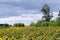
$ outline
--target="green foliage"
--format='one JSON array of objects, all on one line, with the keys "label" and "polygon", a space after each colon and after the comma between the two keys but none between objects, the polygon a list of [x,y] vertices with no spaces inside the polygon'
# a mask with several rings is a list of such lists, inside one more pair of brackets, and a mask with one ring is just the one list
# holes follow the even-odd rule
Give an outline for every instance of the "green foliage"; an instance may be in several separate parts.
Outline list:
[{"label": "green foliage", "polygon": [[5,23],[7,24],[4,24],[5,27],[9,27],[9,24]]},{"label": "green foliage", "polygon": [[57,20],[60,20],[60,10],[57,18]]},{"label": "green foliage", "polygon": [[60,10],[58,15],[59,17],[60,15]]},{"label": "green foliage", "polygon": [[4,24],[0,24],[0,28],[3,28],[10,27],[10,25],[6,23]]},{"label": "green foliage", "polygon": [[56,20],[56,25],[59,26],[60,26],[60,20]]},{"label": "green foliage", "polygon": [[15,23],[14,26],[17,27],[23,27],[26,26],[22,23]]},{"label": "green foliage", "polygon": [[45,27],[49,26],[49,22],[45,21],[39,21],[41,20],[37,21],[38,22],[33,24],[35,25],[31,25],[37,27],[42,26],[40,27],[45,26]]},{"label": "green foliage", "polygon": [[53,27],[60,26],[60,20],[53,20],[51,21],[37,21],[37,23],[33,23],[35,24],[30,26],[41,27],[45,27],[52,26]]},{"label": "green foliage", "polygon": [[49,26],[49,22],[44,21],[43,23],[42,21],[42,26],[46,26],[45,27]]},{"label": "green foliage", "polygon": [[[42,7],[41,11],[43,12],[50,12],[50,7],[46,4]],[[46,13],[44,13],[44,14],[45,14]]]},{"label": "green foliage", "polygon": [[40,21],[39,23],[39,20],[36,24],[36,26],[39,26],[37,27],[41,26],[42,28],[42,26],[46,27],[49,26],[49,22],[44,21]]},{"label": "green foliage", "polygon": [[51,20],[52,16],[53,17],[52,13],[50,13],[50,7],[46,4],[42,7],[41,12],[42,10],[43,14],[42,20],[38,20],[37,23],[32,23],[32,26],[41,27],[54,26],[60,26],[60,12],[59,10],[58,18],[55,20]]},{"label": "green foliage", "polygon": [[46,21],[51,21],[49,20],[53,17],[51,13],[50,12],[50,7],[46,4],[42,7],[41,11],[43,12],[43,16],[42,19],[44,19]]},{"label": "green foliage", "polygon": [[49,22],[49,26],[58,26],[56,24],[58,23],[54,20],[53,20]]}]

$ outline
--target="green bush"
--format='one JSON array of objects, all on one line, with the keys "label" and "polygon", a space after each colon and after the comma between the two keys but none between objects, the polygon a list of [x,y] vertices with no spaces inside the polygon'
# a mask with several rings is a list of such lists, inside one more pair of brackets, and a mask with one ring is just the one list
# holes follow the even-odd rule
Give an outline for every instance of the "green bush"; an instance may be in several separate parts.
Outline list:
[{"label": "green bush", "polygon": [[57,27],[55,26],[60,26],[60,20],[54,20],[50,21],[38,21],[35,23],[31,23],[31,26],[40,27],[45,27],[52,26]]},{"label": "green bush", "polygon": [[26,26],[22,23],[16,23],[12,26],[19,27],[23,27]]}]

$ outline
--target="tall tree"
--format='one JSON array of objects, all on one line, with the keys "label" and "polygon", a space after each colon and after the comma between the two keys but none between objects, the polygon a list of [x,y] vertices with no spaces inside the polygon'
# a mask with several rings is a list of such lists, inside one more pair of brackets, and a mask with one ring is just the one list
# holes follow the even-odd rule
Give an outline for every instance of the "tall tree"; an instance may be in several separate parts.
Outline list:
[{"label": "tall tree", "polygon": [[60,12],[59,10],[58,16],[56,20],[56,25],[59,26],[60,26]]},{"label": "tall tree", "polygon": [[43,16],[42,19],[44,19],[46,21],[51,21],[49,20],[53,17],[51,13],[50,12],[50,7],[46,4],[42,7],[41,11],[43,12]]},{"label": "tall tree", "polygon": [[59,10],[58,19],[60,19],[60,12]]}]

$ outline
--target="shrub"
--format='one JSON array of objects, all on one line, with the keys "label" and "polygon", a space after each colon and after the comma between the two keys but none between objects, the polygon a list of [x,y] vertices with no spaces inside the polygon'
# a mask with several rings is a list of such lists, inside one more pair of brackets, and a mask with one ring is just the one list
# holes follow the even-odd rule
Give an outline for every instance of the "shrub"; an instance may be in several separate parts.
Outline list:
[{"label": "shrub", "polygon": [[23,27],[26,26],[22,23],[16,23],[12,26],[19,27]]}]

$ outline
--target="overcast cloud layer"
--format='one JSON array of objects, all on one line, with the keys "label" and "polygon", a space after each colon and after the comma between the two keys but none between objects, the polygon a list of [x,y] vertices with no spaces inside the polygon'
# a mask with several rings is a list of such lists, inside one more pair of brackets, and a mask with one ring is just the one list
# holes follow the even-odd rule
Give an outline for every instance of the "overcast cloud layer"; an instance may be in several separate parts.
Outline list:
[{"label": "overcast cloud layer", "polygon": [[60,0],[0,0],[0,23],[7,23],[11,24],[21,22],[26,24],[27,25],[31,23],[32,22],[36,22],[37,20],[41,20],[42,16],[42,15],[41,11],[40,11],[42,7],[44,4],[48,4],[50,6],[51,10],[51,12],[55,13],[52,15],[54,15],[53,19],[54,19],[58,16],[57,15],[60,8]]}]

